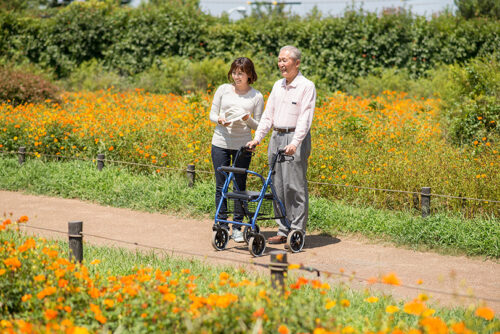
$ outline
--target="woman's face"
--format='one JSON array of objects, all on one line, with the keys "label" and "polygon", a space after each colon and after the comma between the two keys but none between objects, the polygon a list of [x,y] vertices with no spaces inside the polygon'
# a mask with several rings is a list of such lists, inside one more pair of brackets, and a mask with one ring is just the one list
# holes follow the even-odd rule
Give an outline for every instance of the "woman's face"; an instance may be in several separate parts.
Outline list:
[{"label": "woman's face", "polygon": [[232,72],[232,77],[235,84],[239,86],[243,86],[248,84],[249,80],[248,82],[249,77],[248,76],[245,72],[238,68],[234,68],[236,69]]}]

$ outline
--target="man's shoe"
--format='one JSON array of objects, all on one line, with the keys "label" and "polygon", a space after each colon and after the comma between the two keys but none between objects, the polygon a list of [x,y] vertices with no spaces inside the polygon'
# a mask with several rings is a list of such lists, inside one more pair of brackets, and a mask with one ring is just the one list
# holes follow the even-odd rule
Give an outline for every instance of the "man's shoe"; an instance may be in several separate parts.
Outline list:
[{"label": "man's shoe", "polygon": [[268,238],[267,242],[270,244],[279,244],[286,243],[288,237],[284,236],[276,235],[278,236],[275,236]]},{"label": "man's shoe", "polygon": [[237,230],[233,229],[232,234],[232,238],[235,242],[240,243],[244,242],[243,232],[241,230]]}]

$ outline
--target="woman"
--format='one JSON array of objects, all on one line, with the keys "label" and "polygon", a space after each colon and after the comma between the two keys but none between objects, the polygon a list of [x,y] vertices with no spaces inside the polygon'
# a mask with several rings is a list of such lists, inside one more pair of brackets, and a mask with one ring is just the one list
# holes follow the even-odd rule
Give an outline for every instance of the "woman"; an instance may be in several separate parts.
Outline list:
[{"label": "woman", "polygon": [[[264,102],[262,94],[250,86],[258,79],[253,62],[248,58],[242,57],[234,60],[227,75],[230,83],[219,86],[215,93],[210,114],[210,120],[217,124],[213,135],[211,155],[215,172],[216,186],[215,198],[217,207],[222,196],[221,191],[225,181],[224,173],[216,171],[219,166],[231,166],[234,162],[235,155],[239,149],[251,140],[251,129],[256,129],[263,112]],[[248,169],[251,159],[251,155],[248,151],[238,157],[236,163],[237,167]],[[232,237],[235,242],[243,242],[244,240],[240,225],[233,224],[233,230]],[[240,191],[246,190],[246,174],[236,174],[235,179],[237,186]],[[224,199],[219,215],[219,219],[227,220],[227,203]],[[237,206],[234,211],[241,213],[234,216],[234,221],[242,221],[243,217],[240,204],[239,210]]]}]

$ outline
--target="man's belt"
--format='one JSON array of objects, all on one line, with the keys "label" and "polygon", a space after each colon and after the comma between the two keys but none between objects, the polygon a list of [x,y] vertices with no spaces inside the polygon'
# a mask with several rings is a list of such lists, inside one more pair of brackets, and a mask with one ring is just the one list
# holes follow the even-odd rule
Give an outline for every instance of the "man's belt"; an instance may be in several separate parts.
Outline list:
[{"label": "man's belt", "polygon": [[290,133],[295,131],[295,128],[276,128],[276,126],[273,130],[278,132],[279,133]]}]

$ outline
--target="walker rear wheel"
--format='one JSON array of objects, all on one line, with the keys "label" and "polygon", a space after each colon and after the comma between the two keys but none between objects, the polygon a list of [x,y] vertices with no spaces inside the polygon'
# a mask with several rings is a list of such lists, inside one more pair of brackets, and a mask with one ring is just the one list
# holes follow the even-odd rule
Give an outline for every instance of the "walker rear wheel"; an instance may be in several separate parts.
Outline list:
[{"label": "walker rear wheel", "polygon": [[303,232],[299,230],[293,230],[288,234],[287,241],[288,248],[291,252],[296,253],[301,251],[305,243],[305,237]]},{"label": "walker rear wheel", "polygon": [[266,243],[265,239],[263,235],[259,233],[260,234],[255,234],[251,237],[249,241],[248,248],[253,257],[257,257],[261,256],[264,252],[266,247]]},{"label": "walker rear wheel", "polygon": [[219,251],[224,250],[229,240],[229,232],[227,229],[220,227],[213,231],[212,236],[212,245],[215,249]]},{"label": "walker rear wheel", "polygon": [[249,244],[250,239],[253,233],[254,234],[259,234],[260,232],[260,228],[256,223],[255,227],[255,231],[252,231],[252,228],[249,226],[245,226],[243,233],[243,235],[245,243]]}]

